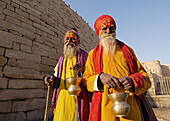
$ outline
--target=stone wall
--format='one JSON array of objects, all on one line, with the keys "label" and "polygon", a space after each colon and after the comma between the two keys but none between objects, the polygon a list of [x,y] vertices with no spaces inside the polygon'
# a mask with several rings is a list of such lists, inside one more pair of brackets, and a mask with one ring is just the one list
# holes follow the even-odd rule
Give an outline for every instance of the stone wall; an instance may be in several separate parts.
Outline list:
[{"label": "stone wall", "polygon": [[59,57],[62,53],[63,45],[63,38],[65,33],[69,28],[74,27],[78,29],[81,41],[81,45],[80,47],[88,51],[96,46],[98,39],[97,35],[94,32],[84,20],[75,12],[61,0],[0,0],[0,121],[24,121],[39,120],[43,119],[45,104],[47,88],[44,84],[42,78],[43,80],[44,75],[53,73],[53,69],[56,64]]},{"label": "stone wall", "polygon": [[170,100],[169,102],[170,98],[170,95],[158,95],[154,96],[147,96],[147,100],[148,99],[150,103],[153,108],[165,108],[170,109]]}]

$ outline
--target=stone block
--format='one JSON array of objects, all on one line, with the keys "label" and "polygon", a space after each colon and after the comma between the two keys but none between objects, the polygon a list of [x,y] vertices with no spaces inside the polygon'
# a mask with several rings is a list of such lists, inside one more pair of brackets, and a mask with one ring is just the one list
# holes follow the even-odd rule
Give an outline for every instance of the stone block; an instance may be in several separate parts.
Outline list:
[{"label": "stone block", "polygon": [[33,27],[31,27],[33,26],[26,23],[22,22],[21,24],[23,28],[24,28],[34,33],[36,33],[36,29]]},{"label": "stone block", "polygon": [[27,121],[38,120],[38,121],[43,119],[44,118],[44,114],[45,110],[43,109],[39,109],[41,110],[28,111],[27,114]]},{"label": "stone block", "polygon": [[28,19],[29,17],[28,13],[25,12],[20,9],[16,8],[15,11],[15,12],[24,17]]},{"label": "stone block", "polygon": [[18,111],[27,111],[39,109],[45,108],[45,101],[47,100],[43,99],[27,99],[29,100],[21,101],[17,101],[13,102],[12,106],[12,110],[13,112]]},{"label": "stone block", "polygon": [[57,62],[57,60],[49,59],[51,58],[42,57],[42,64],[53,66],[55,66]]},{"label": "stone block", "polygon": [[10,66],[15,67],[17,63],[16,59],[14,58],[9,58],[8,63],[7,65]]},{"label": "stone block", "polygon": [[10,4],[16,8],[20,8],[21,7],[17,4],[13,2]]},{"label": "stone block", "polygon": [[0,2],[0,8],[5,8],[6,7],[6,3],[5,3],[1,1]]},{"label": "stone block", "polygon": [[21,69],[17,67],[15,67],[5,66],[4,69],[3,73],[6,77],[17,78],[33,79],[35,78],[33,77],[40,76],[40,72],[38,71],[37,71],[30,69]]},{"label": "stone block", "polygon": [[[36,29],[37,32],[36,33],[42,36],[43,36],[47,37],[47,33],[39,29]],[[40,37],[40,39],[41,39],[41,38]],[[36,40],[37,42],[37,39]]]},{"label": "stone block", "polygon": [[22,21],[26,22],[27,21],[26,18],[23,18],[25,17],[14,12],[7,9],[3,9],[5,10],[3,11],[5,15],[10,16],[19,20]]},{"label": "stone block", "polygon": [[11,5],[7,4],[7,9],[12,10],[10,11],[14,11],[14,7]]},{"label": "stone block", "polygon": [[0,113],[4,113],[11,112],[12,108],[11,110],[11,101],[8,101],[4,102],[0,102]]},{"label": "stone block", "polygon": [[15,118],[16,120],[17,113],[8,113],[4,114],[0,114],[0,120],[3,121],[16,121]]},{"label": "stone block", "polygon": [[0,77],[0,83],[1,81],[0,88],[1,89],[6,89],[7,87],[8,82],[8,78],[2,77]]},{"label": "stone block", "polygon": [[13,46],[14,51],[15,50],[19,50],[20,48],[20,44],[16,42],[12,42],[14,43],[12,44]]},{"label": "stone block", "polygon": [[45,65],[32,62],[29,61],[19,60],[17,62],[17,67],[21,68],[22,70],[22,68],[25,69],[32,69],[37,71],[46,72],[50,72],[52,67],[50,66]]},{"label": "stone block", "polygon": [[0,66],[4,66],[7,62],[7,58],[3,57],[5,56],[0,56]]},{"label": "stone block", "polygon": [[21,99],[36,98],[44,98],[45,96],[45,90],[39,89],[27,89],[23,90],[25,89],[20,90],[9,89],[5,90],[0,90],[0,100],[4,101],[7,100],[17,100]]},{"label": "stone block", "polygon": [[0,48],[0,55],[4,55],[4,51],[5,49],[1,47]]},{"label": "stone block", "polygon": [[22,37],[14,35],[8,32],[2,31],[0,31],[0,36],[7,39],[11,41],[13,41],[23,44],[30,46],[32,46],[32,41],[31,41],[28,39],[26,39]]},{"label": "stone block", "polygon": [[4,15],[2,14],[0,14],[0,20],[4,19]]},{"label": "stone block", "polygon": [[12,113],[0,114],[0,120],[3,121],[27,121],[26,118],[26,113],[22,112],[18,112],[16,113]]},{"label": "stone block", "polygon": [[37,89],[44,88],[44,81],[42,80],[32,80],[18,79],[10,79],[9,82],[8,88],[19,89],[31,89],[36,88]]},{"label": "stone block", "polygon": [[52,49],[50,47],[44,44],[39,43],[37,42],[33,42],[33,48],[34,46],[46,51],[50,51]]},{"label": "stone block", "polygon": [[18,19],[8,16],[6,16],[5,19],[5,21],[15,24],[20,26],[21,24],[21,23]]},{"label": "stone block", "polygon": [[0,46],[3,47],[8,48],[12,48],[12,41],[2,37],[0,37]]},{"label": "stone block", "polygon": [[30,20],[39,24],[40,22],[41,24],[41,22],[40,18],[39,18],[35,16],[30,14],[29,16]]},{"label": "stone block", "polygon": [[9,29],[15,31],[16,31],[22,34],[30,37],[35,38],[35,34],[34,33],[23,28],[14,24],[12,24],[8,22],[1,20],[0,22],[0,26],[4,28]]},{"label": "stone block", "polygon": [[30,46],[25,45],[21,44],[20,47],[21,47],[21,51],[31,53],[32,51]]},{"label": "stone block", "polygon": [[[49,58],[53,59],[58,61],[58,60],[61,55],[62,54],[54,53],[49,52]],[[61,52],[62,52],[62,51],[61,50]]]},{"label": "stone block", "polygon": [[41,57],[39,55],[24,53],[26,52],[16,51],[18,50],[7,49],[5,55],[6,57],[20,59],[34,62],[40,63],[41,61]]},{"label": "stone block", "polygon": [[33,46],[32,49],[32,53],[38,55],[48,57],[48,52],[44,50],[39,48],[40,47]]},{"label": "stone block", "polygon": [[48,33],[52,35],[54,35],[54,32],[49,29],[46,27],[40,24],[38,24],[34,22],[33,21],[33,26],[39,29]]}]

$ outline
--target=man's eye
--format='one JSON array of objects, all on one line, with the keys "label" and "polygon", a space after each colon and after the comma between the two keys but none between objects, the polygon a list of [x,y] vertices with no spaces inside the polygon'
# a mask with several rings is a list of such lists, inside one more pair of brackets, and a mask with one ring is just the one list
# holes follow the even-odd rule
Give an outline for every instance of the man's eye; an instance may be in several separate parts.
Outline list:
[{"label": "man's eye", "polygon": [[69,38],[66,38],[66,40],[69,40]]},{"label": "man's eye", "polygon": [[103,27],[105,28],[102,28],[102,30],[107,30],[107,27]]}]

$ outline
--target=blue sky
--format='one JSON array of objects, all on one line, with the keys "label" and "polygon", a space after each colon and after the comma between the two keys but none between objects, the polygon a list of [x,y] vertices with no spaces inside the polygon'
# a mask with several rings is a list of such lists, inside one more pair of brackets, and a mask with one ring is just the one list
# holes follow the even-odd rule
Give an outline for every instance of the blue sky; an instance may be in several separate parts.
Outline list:
[{"label": "blue sky", "polygon": [[117,38],[133,48],[140,62],[144,62],[148,61],[157,60],[164,64],[170,64],[170,0],[114,0],[62,0],[67,4],[69,4],[71,8],[79,14],[85,21],[89,23],[90,27],[94,29],[94,23],[97,18],[101,15],[106,14],[112,16],[115,20],[117,24]]}]

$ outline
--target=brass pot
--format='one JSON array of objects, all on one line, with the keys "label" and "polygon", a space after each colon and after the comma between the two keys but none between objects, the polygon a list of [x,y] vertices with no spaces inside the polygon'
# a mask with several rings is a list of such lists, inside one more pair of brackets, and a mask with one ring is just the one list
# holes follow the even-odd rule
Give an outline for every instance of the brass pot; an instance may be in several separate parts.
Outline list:
[{"label": "brass pot", "polygon": [[66,79],[66,84],[68,88],[67,89],[68,93],[72,96],[78,96],[79,95],[81,91],[81,87],[79,86],[79,82],[80,83],[82,78],[80,77],[71,77]]},{"label": "brass pot", "polygon": [[128,97],[129,93],[128,92],[124,92],[114,93],[108,94],[108,87],[107,89],[107,95],[109,99],[113,102],[112,106],[112,110],[116,117],[121,117],[128,116],[129,110],[130,112],[130,107],[126,101]]}]

